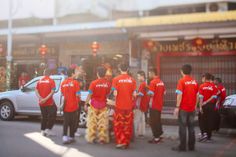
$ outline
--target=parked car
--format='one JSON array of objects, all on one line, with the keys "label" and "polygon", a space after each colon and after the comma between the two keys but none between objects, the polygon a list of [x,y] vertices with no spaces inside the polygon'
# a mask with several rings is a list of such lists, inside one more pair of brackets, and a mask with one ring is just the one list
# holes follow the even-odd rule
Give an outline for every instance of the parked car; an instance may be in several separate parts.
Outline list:
[{"label": "parked car", "polygon": [[226,124],[230,126],[231,127],[236,127],[236,94],[228,96],[227,96],[223,104],[223,108],[221,110],[222,124]]},{"label": "parked car", "polygon": [[[27,115],[29,116],[40,115],[40,109],[38,103],[38,99],[35,93],[35,88],[37,83],[42,77],[42,76],[34,78],[30,81],[20,89],[16,90],[8,91],[0,93],[0,119],[5,120],[11,120],[13,119],[15,115]],[[60,86],[62,82],[66,77],[67,76],[59,75],[52,75],[51,78],[55,81],[56,87],[55,93],[53,97],[56,105],[57,107],[57,113],[58,117],[63,115],[62,108],[62,99],[60,90]],[[79,122],[81,126],[85,126],[86,122],[86,112],[83,110],[81,110],[80,118],[80,122]],[[86,91],[82,91],[81,94],[81,98],[82,104],[86,99],[88,92]]]}]

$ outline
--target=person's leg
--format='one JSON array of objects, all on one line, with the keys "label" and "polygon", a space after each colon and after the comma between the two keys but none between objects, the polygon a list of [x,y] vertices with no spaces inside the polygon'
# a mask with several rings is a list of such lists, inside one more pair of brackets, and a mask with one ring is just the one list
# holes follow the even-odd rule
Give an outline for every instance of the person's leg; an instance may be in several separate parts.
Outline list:
[{"label": "person's leg", "polygon": [[87,121],[87,126],[85,138],[87,141],[87,142],[91,143],[95,142],[96,137],[97,123],[96,113],[95,109],[94,109],[91,107],[90,106],[88,110]]},{"label": "person's leg", "polygon": [[141,112],[141,134],[144,136],[146,132],[146,126],[145,117],[145,113],[143,112]]},{"label": "person's leg", "polygon": [[77,117],[77,111],[73,112],[71,112],[70,115],[70,137],[73,138],[75,137],[75,132],[77,125],[77,119],[76,121]]},{"label": "person's leg", "polygon": [[178,118],[179,124],[179,132],[180,142],[179,149],[182,150],[186,150],[186,134],[187,118],[187,113],[185,111],[181,110],[180,109]]},{"label": "person's leg", "polygon": [[45,131],[47,124],[47,114],[46,107],[40,107],[41,113],[41,117],[42,115],[41,120],[41,130],[44,131]]},{"label": "person's leg", "polygon": [[212,131],[214,127],[215,118],[214,120],[215,116],[214,118],[214,104],[209,104],[208,107],[209,108],[208,111],[208,121],[207,119],[208,127],[208,132],[207,130],[208,136],[208,140],[210,140],[212,136]]},{"label": "person's leg", "polygon": [[64,118],[63,127],[63,136],[67,136],[68,129],[69,125],[69,113],[68,112],[64,112],[63,114]]},{"label": "person's leg", "polygon": [[157,110],[156,111],[156,116],[157,114],[156,119],[156,135],[155,136],[159,138],[160,138],[160,137],[163,133],[161,119],[161,112]]},{"label": "person's leg", "polygon": [[118,145],[122,144],[122,141],[124,137],[123,132],[124,128],[123,130],[124,126],[124,119],[122,114],[118,112],[115,111],[113,121],[113,125],[114,133],[117,146]]},{"label": "person's leg", "polygon": [[123,134],[125,138],[122,140],[122,144],[123,144],[127,147],[129,146],[131,139],[133,135],[133,113],[132,111],[124,115],[124,120],[125,120],[123,124],[124,126],[123,130]]},{"label": "person's leg", "polygon": [[108,130],[109,126],[108,113],[107,108],[105,108],[100,110],[99,111],[97,117],[98,134],[98,139],[101,144],[108,143],[109,141],[109,128]]},{"label": "person's leg", "polygon": [[188,115],[188,122],[187,120],[188,124],[188,149],[190,150],[194,150],[195,148],[195,137],[194,122],[195,112],[189,112]]},{"label": "person's leg", "polygon": [[203,119],[202,121],[203,117],[202,119],[202,113],[198,112],[198,122],[201,133],[202,136],[204,132],[203,129],[204,131],[203,127],[204,129],[203,124]]},{"label": "person's leg", "polygon": [[157,130],[157,122],[158,116],[156,111],[152,109],[150,109],[150,124],[152,132],[154,138],[159,138]]},{"label": "person's leg", "polygon": [[57,108],[55,104],[51,106],[48,106],[48,116],[47,129],[50,129],[50,131],[53,127],[55,123],[57,114]]}]

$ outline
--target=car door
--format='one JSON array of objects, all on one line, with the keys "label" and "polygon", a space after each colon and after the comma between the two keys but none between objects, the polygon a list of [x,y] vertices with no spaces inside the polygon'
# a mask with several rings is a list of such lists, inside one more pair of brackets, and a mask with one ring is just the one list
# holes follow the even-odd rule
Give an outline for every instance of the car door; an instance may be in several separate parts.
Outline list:
[{"label": "car door", "polygon": [[18,107],[21,113],[22,112],[39,113],[40,111],[40,109],[38,103],[38,99],[35,93],[35,88],[37,83],[39,79],[38,77],[38,79],[34,79],[32,80],[28,83],[21,89],[19,93],[16,97],[16,101],[18,105]]}]

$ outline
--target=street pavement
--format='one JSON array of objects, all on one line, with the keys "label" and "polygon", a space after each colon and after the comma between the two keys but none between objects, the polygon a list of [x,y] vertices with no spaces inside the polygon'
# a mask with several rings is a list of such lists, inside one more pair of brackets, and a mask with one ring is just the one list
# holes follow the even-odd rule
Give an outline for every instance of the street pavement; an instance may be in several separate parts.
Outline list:
[{"label": "street pavement", "polygon": [[[143,157],[141,156],[150,157],[236,157],[236,130],[230,129],[223,129],[218,133],[213,134],[213,143],[196,143],[196,151],[192,152],[175,152],[170,149],[178,144],[178,126],[163,126],[164,134],[164,141],[159,144],[150,144],[146,141],[151,138],[151,132],[149,127],[147,127],[147,135],[143,138],[135,138],[135,140],[127,150],[116,150],[114,142],[105,145],[93,144],[89,144],[85,141],[84,136],[76,137],[76,143],[69,145],[63,145],[61,140],[62,128],[61,122],[58,122],[53,129],[57,136],[48,138],[41,135],[40,132],[40,124],[39,120],[30,120],[26,118],[19,118],[9,122],[4,121],[0,121],[0,157]],[[80,128],[82,135],[85,133],[85,129]],[[196,126],[196,135],[199,131]]]}]

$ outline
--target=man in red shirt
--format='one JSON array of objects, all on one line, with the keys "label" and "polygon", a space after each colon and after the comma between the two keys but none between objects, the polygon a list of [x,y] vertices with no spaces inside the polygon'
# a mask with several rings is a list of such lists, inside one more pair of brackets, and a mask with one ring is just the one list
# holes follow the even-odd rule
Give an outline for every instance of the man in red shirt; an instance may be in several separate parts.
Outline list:
[{"label": "man in red shirt", "polygon": [[209,141],[211,140],[212,130],[214,127],[214,112],[217,96],[218,91],[214,83],[211,82],[212,75],[208,73],[206,73],[205,76],[205,82],[199,86],[199,95],[200,111],[202,114],[203,129],[204,135],[199,141]]},{"label": "man in red shirt", "polygon": [[121,75],[118,76],[113,79],[112,86],[112,90],[114,91],[114,95],[116,100],[114,118],[114,131],[116,139],[116,148],[128,148],[132,136],[133,128],[133,111],[134,105],[133,101],[135,96],[136,96],[136,82],[132,77],[128,75],[128,65],[122,63],[119,67],[120,72],[121,70]]},{"label": "man in red shirt", "polygon": [[137,74],[137,78],[140,84],[139,87],[136,102],[136,108],[134,112],[136,114],[134,114],[135,132],[137,132],[137,133],[139,137],[143,137],[145,134],[145,126],[146,128],[145,119],[145,113],[147,112],[148,108],[148,106],[149,98],[147,94],[148,90],[148,88],[147,84],[145,80],[146,80],[145,72],[143,71],[138,71]]},{"label": "man in red shirt", "polygon": [[215,108],[215,125],[214,130],[218,131],[220,129],[220,125],[221,119],[219,111],[222,108],[223,104],[223,103],[226,97],[226,90],[222,83],[222,82],[221,78],[215,78],[214,83],[216,86],[218,90],[217,99],[216,105]]},{"label": "man in red shirt", "polygon": [[173,149],[171,150],[178,151],[186,151],[186,146],[187,142],[186,135],[187,137],[186,128],[188,128],[188,150],[190,151],[194,151],[195,149],[195,139],[194,122],[195,112],[197,100],[198,86],[198,85],[195,79],[190,76],[192,69],[191,65],[187,64],[186,64],[182,66],[181,71],[182,78],[178,81],[177,89],[176,90],[177,98],[176,107],[174,111],[174,115],[178,116],[179,126],[179,132],[180,142],[179,146],[171,148]]},{"label": "man in red shirt", "polygon": [[105,77],[106,71],[106,69],[102,67],[98,67],[97,70],[97,77],[99,78],[91,82],[89,89],[89,94],[86,101],[85,109],[87,109],[87,104],[91,104],[88,110],[87,123],[86,136],[86,140],[90,143],[95,143],[97,138],[99,143],[101,144],[108,143],[109,141],[109,136],[108,129],[109,125],[108,112],[106,102],[106,100],[111,88],[110,83]]},{"label": "man in red shirt", "polygon": [[[75,79],[77,78],[77,74],[74,71],[74,69],[69,69],[67,73],[69,77],[62,82],[61,86],[61,90],[63,97],[64,95],[64,100],[63,113],[64,117],[63,130],[63,139],[62,137],[63,144],[69,144],[76,141],[75,140],[74,138],[75,136],[75,132],[77,128],[77,111],[79,106],[78,106],[80,99],[80,89],[79,82],[76,80]],[[69,137],[68,134],[68,128],[69,130]]]},{"label": "man in red shirt", "polygon": [[153,135],[153,139],[152,139],[147,142],[151,143],[156,144],[160,142],[161,140],[161,136],[163,133],[161,121],[161,112],[163,107],[163,103],[165,91],[165,86],[163,82],[157,75],[157,71],[154,69],[150,69],[149,72],[149,77],[151,80],[149,87],[149,90],[148,95],[152,96],[151,97],[150,104],[150,124],[152,131]]},{"label": "man in red shirt", "polygon": [[55,104],[53,99],[53,95],[55,91],[56,88],[54,80],[53,80],[49,77],[50,75],[50,71],[49,69],[45,69],[44,72],[44,77],[41,78],[37,83],[35,91],[36,91],[36,94],[39,99],[39,103],[41,111],[42,116],[41,125],[41,131],[42,135],[46,136],[55,135],[51,130],[55,122],[56,116],[57,108]]}]

